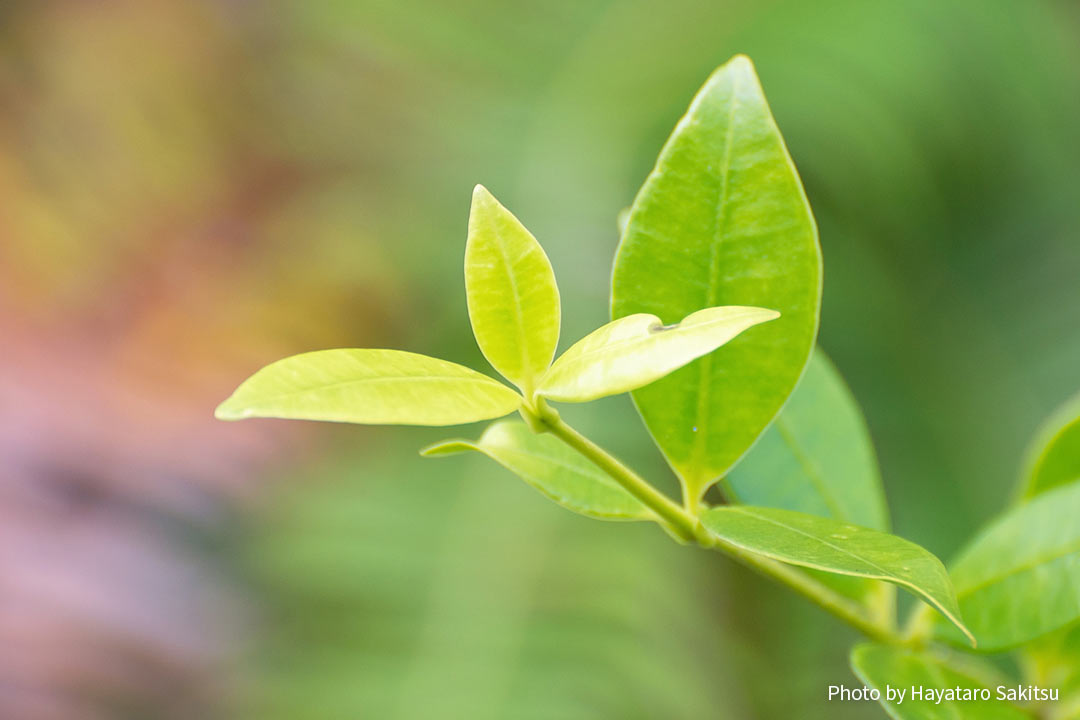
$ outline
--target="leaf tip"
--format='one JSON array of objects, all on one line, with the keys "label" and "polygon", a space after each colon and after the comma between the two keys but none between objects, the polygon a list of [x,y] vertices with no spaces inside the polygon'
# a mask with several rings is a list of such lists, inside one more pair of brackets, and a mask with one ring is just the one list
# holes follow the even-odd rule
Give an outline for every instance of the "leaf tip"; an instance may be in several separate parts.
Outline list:
[{"label": "leaf tip", "polygon": [[754,72],[754,66],[752,61],[749,56],[743,53],[736,53],[725,65],[725,67],[742,71]]},{"label": "leaf tip", "polygon": [[226,421],[235,421],[251,417],[246,410],[235,403],[233,398],[231,397],[218,405],[214,412],[214,416],[217,420]]},{"label": "leaf tip", "polygon": [[441,457],[458,454],[474,449],[472,444],[463,440],[450,440],[439,442],[422,448],[419,452],[420,456],[425,457]]},{"label": "leaf tip", "polygon": [[946,612],[939,607],[939,611],[961,632],[968,641],[973,649],[978,647],[978,643],[976,637],[960,618],[958,609],[952,612]]},{"label": "leaf tip", "polygon": [[478,183],[474,187],[472,195],[473,203],[474,205],[484,201],[493,201],[494,197],[488,189],[483,185]]},{"label": "leaf tip", "polygon": [[746,54],[737,54],[715,70],[710,76],[699,95],[706,95],[716,90],[724,94],[734,92],[744,99],[759,96],[763,102],[764,96],[754,64]]}]

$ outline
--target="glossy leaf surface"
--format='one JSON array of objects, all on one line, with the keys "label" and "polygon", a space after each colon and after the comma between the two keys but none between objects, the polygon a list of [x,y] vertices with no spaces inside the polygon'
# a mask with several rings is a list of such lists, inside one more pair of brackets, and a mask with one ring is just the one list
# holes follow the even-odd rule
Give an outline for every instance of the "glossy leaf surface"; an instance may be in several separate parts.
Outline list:
[{"label": "glossy leaf surface", "polygon": [[856,401],[831,362],[820,349],[816,349],[802,379],[781,413],[748,454],[725,479],[725,486],[732,498],[740,503],[780,508],[818,515],[878,530],[888,530],[889,523],[877,460],[863,415]]},{"label": "glossy leaf surface", "polygon": [[816,570],[885,581],[904,587],[932,605],[965,632],[948,574],[941,562],[924,548],[900,537],[826,518],[780,509],[745,506],[726,506],[710,509],[701,515],[702,522],[709,531],[726,542],[775,560]]},{"label": "glossy leaf surface", "polygon": [[770,308],[781,312],[780,319],[731,342],[722,354],[708,355],[633,395],[649,431],[692,495],[699,496],[740,458],[778,412],[800,376],[814,344],[818,322],[822,274],[816,227],[797,175],[748,58],[738,56],[716,71],[704,85],[663,149],[657,163],[636,198],[615,261],[612,290],[613,318],[647,312],[670,324],[701,308],[730,304]]},{"label": "glossy leaf surface", "polygon": [[1023,491],[1024,498],[1030,498],[1042,492],[1080,479],[1080,395],[1073,398],[1055,413],[1038,432],[1026,455]]},{"label": "glossy leaf surface", "polygon": [[470,451],[481,452],[516,474],[538,490],[562,506],[587,516],[603,519],[646,520],[654,518],[652,513],[586,458],[550,434],[536,434],[520,421],[504,420],[489,427],[478,441],[452,440],[425,448],[421,453],[426,456],[438,456]]},{"label": "glossy leaf surface", "polygon": [[477,185],[473,195],[465,257],[465,279],[468,308],[474,334],[482,353],[497,371],[524,390],[531,391],[535,379],[548,368],[557,346],[561,320],[559,295],[552,267],[543,249],[527,229],[482,186]]},{"label": "glossy leaf surface", "polygon": [[265,417],[373,424],[454,425],[501,417],[519,408],[521,398],[514,391],[489,377],[457,364],[409,352],[378,349],[334,349],[301,354],[280,360],[260,370],[242,384],[216,411],[216,417],[225,420]]},{"label": "glossy leaf surface", "polygon": [[630,391],[651,383],[694,360],[718,348],[752,326],[777,318],[779,313],[767,309],[730,306],[703,309],[689,315],[677,325],[665,326],[655,315],[636,314],[608,323],[577,342],[555,361],[540,383],[537,393],[553,400],[567,402],[583,402]]},{"label": "glossy leaf surface", "polygon": [[[1011,647],[1045,635],[1080,618],[1080,481],[1044,493],[1024,505],[1013,508],[978,534],[950,567],[963,616],[979,641],[980,649],[993,650]],[[951,640],[955,634],[949,628],[939,628],[943,636]]]},{"label": "glossy leaf surface", "polygon": [[[875,644],[863,644],[855,647],[850,656],[852,669],[861,681],[880,692],[882,706],[890,717],[899,720],[1031,720],[1031,716],[1006,701],[997,699],[996,685],[992,686],[984,678],[982,673],[973,672],[967,667],[953,666],[928,653]],[[941,702],[927,697],[926,688],[935,691],[953,689],[954,696],[942,696]],[[905,691],[901,702],[887,700],[887,687]],[[991,700],[965,699],[978,697],[969,691],[990,689]],[[921,697],[915,698],[912,693],[912,687],[924,690]]]}]

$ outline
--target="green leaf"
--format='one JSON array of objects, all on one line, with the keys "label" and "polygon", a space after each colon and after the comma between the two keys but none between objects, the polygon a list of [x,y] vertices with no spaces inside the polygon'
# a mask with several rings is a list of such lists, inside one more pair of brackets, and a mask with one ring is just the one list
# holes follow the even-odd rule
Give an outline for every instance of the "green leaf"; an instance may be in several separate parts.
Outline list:
[{"label": "green leaf", "polygon": [[482,186],[477,185],[473,194],[465,257],[465,280],[468,308],[474,334],[481,351],[495,369],[529,395],[536,379],[549,367],[558,343],[560,328],[560,299],[552,267],[541,246],[525,227]]},{"label": "green leaf", "polygon": [[260,370],[243,383],[216,411],[216,417],[223,420],[266,417],[374,424],[451,425],[497,418],[513,412],[520,406],[521,398],[513,390],[490,378],[463,366],[422,355],[401,351],[377,349],[334,349],[301,354],[280,360]]},{"label": "green leaf", "polygon": [[859,406],[832,363],[820,349],[816,349],[800,383],[780,414],[747,455],[723,481],[731,499],[741,503],[780,508],[813,514],[883,531],[889,528],[888,516],[876,457],[867,427]]},{"label": "green leaf", "polygon": [[1027,451],[1022,494],[1024,499],[1029,499],[1042,492],[1080,479],[1080,395],[1077,395],[1052,415],[1050,419],[1042,426]]},{"label": "green leaf", "polygon": [[[1045,492],[1027,503],[1010,510],[979,533],[951,566],[952,577],[963,616],[979,640],[980,649],[991,651],[1015,646],[1049,633],[1080,618],[1080,481]],[[939,634],[947,640],[955,634],[946,628],[939,628]]]},{"label": "green leaf", "polygon": [[[888,530],[889,523],[876,457],[861,410],[837,371],[821,349],[816,348],[801,380],[780,414],[751,450],[722,482],[727,496],[735,502],[804,512],[883,531]],[[876,581],[808,571],[824,584],[883,616],[893,616],[895,603],[895,587]]]},{"label": "green leaf", "polygon": [[[998,700],[993,668],[977,668],[969,659],[959,668],[929,653],[876,644],[860,644],[853,649],[850,658],[853,671],[866,686],[877,689],[881,696],[880,703],[890,717],[899,720],[1031,720],[1031,716],[1004,700]],[[900,702],[894,697],[889,701],[887,692],[889,688],[905,692]],[[921,697],[912,696],[913,687],[921,690]],[[951,695],[936,695],[940,691],[953,690]],[[990,700],[980,699],[986,694],[977,691],[989,691]],[[927,690],[934,691],[935,697],[928,697]]]},{"label": "green leaf", "polygon": [[430,446],[420,452],[425,456],[442,456],[471,450],[483,453],[516,474],[542,493],[567,509],[594,518],[620,520],[652,520],[655,515],[582,455],[551,435],[535,433],[520,421],[504,420],[490,426],[478,441],[452,440]]},{"label": "green leaf", "polygon": [[1025,670],[1026,679],[1036,684],[1060,688],[1063,703],[1067,698],[1076,700],[1076,715],[1069,717],[1080,717],[1080,624],[1075,624],[1065,629],[1048,635],[1024,646],[1021,663]]},{"label": "green leaf", "polygon": [[651,434],[694,500],[737,462],[776,415],[798,381],[812,349],[818,326],[822,279],[821,259],[816,229],[804,192],[749,60],[739,55],[714,73],[699,92],[662,151],[659,160],[637,196],[615,260],[612,287],[612,310],[614,318],[649,312],[669,324],[700,308],[732,304],[773,308],[781,313],[781,319],[733,341],[721,356],[708,355],[665,378],[634,393],[634,400]]},{"label": "green leaf", "polygon": [[730,306],[703,309],[689,315],[678,325],[664,326],[656,315],[636,314],[608,323],[577,342],[558,358],[540,381],[537,393],[553,400],[567,402],[583,402],[634,390],[665,376],[695,359],[713,351],[750,327],[779,317],[775,311],[758,308]]},{"label": "green leaf", "polygon": [[774,560],[821,571],[885,581],[906,588],[932,605],[970,637],[962,622],[948,573],[936,557],[920,546],[897,536],[821,517],[780,509],[745,506],[727,506],[710,509],[700,517],[705,527],[723,541]]},{"label": "green leaf", "polygon": [[1046,687],[1059,688],[1060,699],[1054,710],[1054,720],[1080,720],[1080,624],[1074,624],[1068,628],[1048,635],[1024,646],[1019,658],[1026,682]]}]

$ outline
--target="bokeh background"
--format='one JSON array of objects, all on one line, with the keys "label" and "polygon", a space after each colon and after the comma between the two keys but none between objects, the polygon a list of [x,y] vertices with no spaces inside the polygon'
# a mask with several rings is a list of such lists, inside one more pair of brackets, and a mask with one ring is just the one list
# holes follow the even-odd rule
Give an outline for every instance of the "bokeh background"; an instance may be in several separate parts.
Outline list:
[{"label": "bokeh background", "polygon": [[[1024,443],[1043,416],[1080,387],[1080,5],[1070,0],[742,0],[550,0],[540,3],[338,0],[3,0],[0,4],[0,717],[11,720],[469,718],[879,718],[877,706],[826,704],[826,685],[854,681],[845,664],[853,634],[826,615],[716,555],[678,548],[654,528],[600,523],[568,514],[480,457],[426,462],[414,453],[439,431],[212,420],[212,409],[249,372],[285,354],[333,346],[401,347],[485,367],[468,331],[461,268],[470,188],[482,181],[534,231],[553,259],[564,299],[564,345],[604,321],[618,210],[629,204],[666,136],[709,71],[738,51],[751,54],[801,173],[821,228],[827,275],[821,339],[863,403],[880,455],[896,530],[947,557],[1010,497]],[[574,418],[642,470],[671,482],[625,397],[573,412]]]}]

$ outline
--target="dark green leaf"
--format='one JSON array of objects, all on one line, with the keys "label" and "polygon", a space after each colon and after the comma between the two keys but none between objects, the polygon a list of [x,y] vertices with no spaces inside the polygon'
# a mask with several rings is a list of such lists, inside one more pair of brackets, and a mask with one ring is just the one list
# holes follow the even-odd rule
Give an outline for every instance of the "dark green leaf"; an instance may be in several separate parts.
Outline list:
[{"label": "dark green leaf", "polygon": [[733,499],[741,503],[781,508],[818,515],[878,530],[887,530],[889,525],[876,457],[866,424],[858,405],[833,365],[820,349],[816,349],[801,381],[781,413],[750,452],[724,480]]},{"label": "dark green leaf", "polygon": [[[1080,618],[1080,481],[1043,493],[1024,505],[1013,508],[978,534],[950,567],[963,617],[978,638],[980,649],[995,650],[1015,646],[1047,634]],[[955,633],[945,626],[938,630],[945,638],[954,639]]]},{"label": "dark green leaf", "polygon": [[948,574],[941,562],[924,548],[900,537],[826,518],[780,509],[743,506],[727,506],[709,509],[700,518],[707,529],[725,542],[778,561],[821,571],[884,581],[904,587],[932,605],[967,635]]},{"label": "dark green leaf", "polygon": [[1027,451],[1023,481],[1023,498],[1028,499],[1042,492],[1080,479],[1080,395],[1077,395],[1057,411],[1040,429]]},{"label": "dark green leaf", "polygon": [[[801,380],[780,414],[751,450],[723,481],[726,495],[736,502],[805,512],[883,531],[890,527],[876,457],[861,410],[837,371],[820,348],[816,348]],[[817,579],[843,595],[856,600],[884,616],[894,614],[895,587],[876,581],[814,572]]]}]

